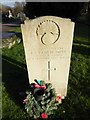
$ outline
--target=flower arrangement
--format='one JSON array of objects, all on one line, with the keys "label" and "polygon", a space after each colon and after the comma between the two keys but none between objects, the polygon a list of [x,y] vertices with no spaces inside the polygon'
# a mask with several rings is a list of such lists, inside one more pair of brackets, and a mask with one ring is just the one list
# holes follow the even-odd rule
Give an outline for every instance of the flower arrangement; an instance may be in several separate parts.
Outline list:
[{"label": "flower arrangement", "polygon": [[44,81],[36,80],[34,81],[37,83],[32,83],[30,86],[31,90],[30,88],[30,91],[26,92],[27,95],[26,99],[22,102],[25,104],[25,108],[27,112],[30,116],[30,117],[37,118],[47,119],[49,115],[53,114],[54,112],[62,102],[63,97],[59,95],[60,96],[57,96],[54,88],[52,88],[52,84],[50,83],[45,83]]}]

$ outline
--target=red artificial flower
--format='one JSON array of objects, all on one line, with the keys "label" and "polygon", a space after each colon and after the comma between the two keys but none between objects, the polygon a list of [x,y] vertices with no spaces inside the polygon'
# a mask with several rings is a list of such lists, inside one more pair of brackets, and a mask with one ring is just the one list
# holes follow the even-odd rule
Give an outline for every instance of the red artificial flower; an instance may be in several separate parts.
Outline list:
[{"label": "red artificial flower", "polygon": [[41,115],[42,119],[47,119],[48,117],[49,116],[45,113],[42,113]]},{"label": "red artificial flower", "polygon": [[56,98],[56,102],[59,102],[60,105],[62,102],[63,97],[61,96],[57,96]]},{"label": "red artificial flower", "polygon": [[62,96],[57,96],[56,99],[57,102],[58,100],[62,99]]},{"label": "red artificial flower", "polygon": [[36,84],[34,84],[35,89],[36,88],[40,88],[40,85]]},{"label": "red artificial flower", "polygon": [[45,90],[46,88],[47,87],[43,85],[43,86],[40,87]]},{"label": "red artificial flower", "polygon": [[28,103],[28,99],[27,98],[23,101],[23,105],[24,103],[27,104]]},{"label": "red artificial flower", "polygon": [[37,85],[39,84],[34,84],[35,89],[36,88],[40,88],[45,90],[46,88],[46,86],[42,85],[44,86]]}]

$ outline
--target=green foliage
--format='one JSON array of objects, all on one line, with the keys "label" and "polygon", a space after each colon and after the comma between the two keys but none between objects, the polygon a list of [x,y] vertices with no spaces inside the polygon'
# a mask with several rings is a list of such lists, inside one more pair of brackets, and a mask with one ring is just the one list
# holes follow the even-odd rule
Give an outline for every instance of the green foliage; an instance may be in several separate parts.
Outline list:
[{"label": "green foliage", "polygon": [[3,56],[8,57],[17,61],[21,63],[26,63],[25,58],[24,50],[22,42],[21,44],[17,45],[19,44],[15,44],[14,47],[13,45],[11,49],[3,48],[2,53]]},{"label": "green foliage", "polygon": [[50,115],[54,113],[54,110],[58,110],[57,109],[59,105],[58,101],[57,103],[56,100],[56,95],[54,87],[53,89],[51,83],[44,84],[46,83],[44,81],[40,81],[40,85],[42,86],[45,85],[46,86],[46,90],[44,90],[44,92],[42,96],[42,99],[39,101],[36,100],[34,96],[33,92],[29,91],[31,92],[26,92],[27,94],[27,96],[25,100],[27,101],[25,105],[25,109],[28,111],[26,112],[31,116],[29,117],[40,118],[42,113],[47,113],[45,114]]}]

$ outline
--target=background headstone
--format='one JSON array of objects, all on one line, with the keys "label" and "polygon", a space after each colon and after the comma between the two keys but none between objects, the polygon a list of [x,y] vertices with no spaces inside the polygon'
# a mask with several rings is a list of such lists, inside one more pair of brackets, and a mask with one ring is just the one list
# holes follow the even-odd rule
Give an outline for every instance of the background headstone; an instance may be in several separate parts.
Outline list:
[{"label": "background headstone", "polygon": [[51,16],[43,16],[45,17],[41,17],[31,20],[27,20],[24,22],[26,23],[21,25],[24,46],[26,58],[27,65],[29,78],[30,83],[34,82],[34,78],[35,79],[45,80],[45,82],[51,82],[53,86],[56,90],[57,94],[62,94],[60,95],[66,96],[67,92],[68,79],[69,75],[70,62],[72,46],[73,38],[74,26],[74,22],[70,22],[72,21],[69,19],[62,18]]},{"label": "background headstone", "polygon": [[13,16],[11,10],[9,10],[9,15],[8,16],[9,18],[13,18]]}]

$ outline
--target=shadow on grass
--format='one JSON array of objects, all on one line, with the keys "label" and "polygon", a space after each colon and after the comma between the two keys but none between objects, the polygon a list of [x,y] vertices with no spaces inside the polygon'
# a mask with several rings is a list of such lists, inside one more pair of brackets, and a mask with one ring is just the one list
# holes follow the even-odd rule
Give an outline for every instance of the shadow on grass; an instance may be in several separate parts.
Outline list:
[{"label": "shadow on grass", "polygon": [[3,56],[2,57],[2,75],[3,73],[2,82],[3,82],[5,87],[11,98],[12,99],[16,102],[14,103],[20,104],[18,105],[22,105],[23,100],[25,96],[20,96],[21,91],[22,93],[26,93],[25,92],[29,87],[28,75],[27,74],[26,65],[20,63],[10,58]]},{"label": "shadow on grass", "polygon": [[8,22],[6,25],[6,26],[11,28],[16,27],[20,27],[20,24],[9,23],[11,24],[10,26]]},{"label": "shadow on grass", "polygon": [[73,52],[80,54],[86,55],[90,55],[90,48],[85,46],[75,45],[73,45],[72,49],[72,53]]},{"label": "shadow on grass", "polygon": [[86,45],[90,45],[90,40],[89,42],[87,41],[86,41],[74,40],[74,43],[82,44]]},{"label": "shadow on grass", "polygon": [[7,22],[7,20],[3,23],[6,24],[10,24],[14,25],[15,24],[20,25],[22,23],[20,19],[16,18],[15,19],[13,18],[9,18]]},{"label": "shadow on grass", "polygon": [[86,39],[86,37],[89,41],[90,37],[89,33],[90,31],[90,26],[80,23],[75,23],[75,27],[74,34],[75,37],[81,37]]},{"label": "shadow on grass", "polygon": [[[10,99],[12,99],[17,105],[21,106],[22,109],[24,109],[23,105],[23,101],[26,96],[27,95],[22,96],[18,94],[21,92],[25,93],[25,91],[29,89],[29,83],[28,78],[27,69],[26,65],[18,62],[12,59],[5,56],[2,56],[2,75],[3,73],[2,82],[3,82],[6,89],[6,90],[9,94]],[[31,120],[35,120],[32,118],[30,118],[28,114],[26,114],[26,118]],[[50,118],[46,119],[49,120],[53,120],[57,117],[53,116],[53,119],[51,115]],[[59,116],[58,116],[57,120],[61,119],[59,117]],[[40,119],[38,120],[43,120],[41,119]],[[63,120],[62,118],[61,120]]]},{"label": "shadow on grass", "polygon": [[17,36],[16,37],[22,40],[22,33],[20,32],[11,31],[7,31],[7,33],[13,33]]}]

